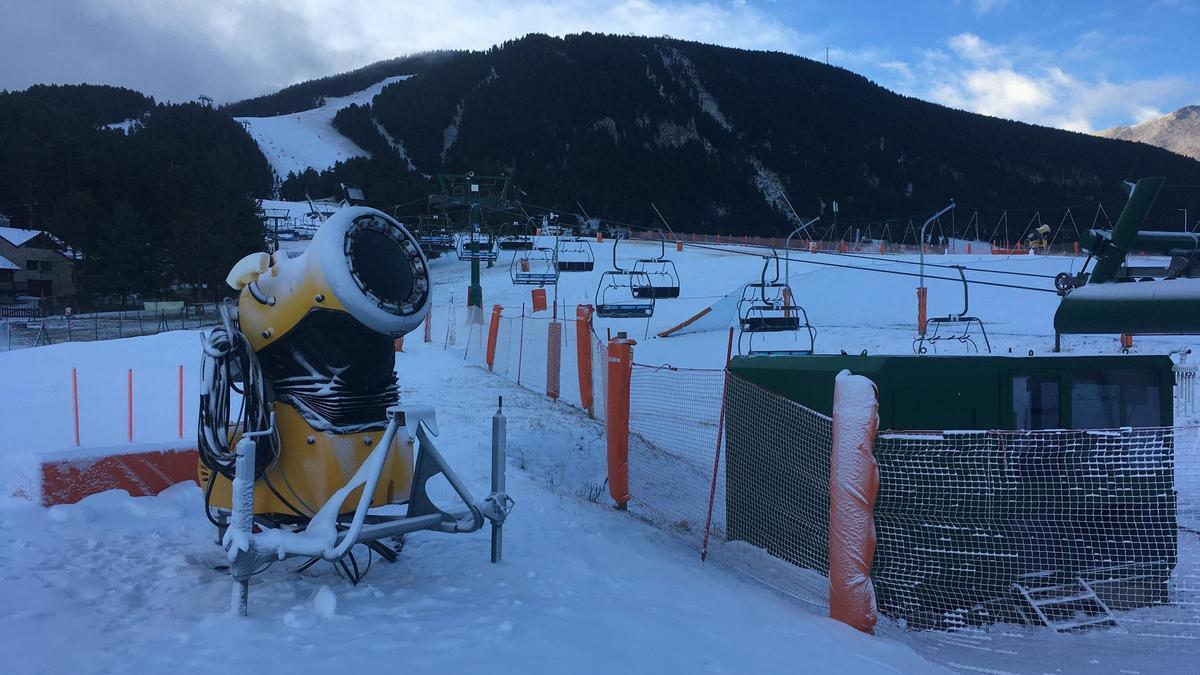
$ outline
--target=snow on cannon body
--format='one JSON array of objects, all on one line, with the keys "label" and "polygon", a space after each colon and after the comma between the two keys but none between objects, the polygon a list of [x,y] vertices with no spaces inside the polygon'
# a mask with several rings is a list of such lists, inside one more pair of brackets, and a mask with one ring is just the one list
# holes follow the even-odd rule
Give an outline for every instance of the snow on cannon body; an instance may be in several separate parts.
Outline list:
[{"label": "snow on cannon body", "polygon": [[[241,292],[237,305],[222,305],[222,324],[205,338],[199,428],[200,477],[208,517],[218,528],[229,557],[239,614],[246,614],[249,579],[274,561],[293,556],[332,562],[355,583],[363,573],[353,551],[395,560],[396,548],[386,544],[414,531],[473,532],[492,521],[492,561],[500,559],[501,527],[513,502],[504,492],[505,419],[499,409],[493,417],[492,493],[477,502],[434,446],[437,426],[432,406],[400,404],[394,362],[393,340],[419,327],[429,310],[431,287],[426,259],[414,238],[403,226],[378,210],[356,207],[339,211],[322,225],[304,254],[296,258],[257,252],[236,263],[226,281]],[[466,507],[456,512],[442,510],[430,498],[425,483],[441,474]]]}]

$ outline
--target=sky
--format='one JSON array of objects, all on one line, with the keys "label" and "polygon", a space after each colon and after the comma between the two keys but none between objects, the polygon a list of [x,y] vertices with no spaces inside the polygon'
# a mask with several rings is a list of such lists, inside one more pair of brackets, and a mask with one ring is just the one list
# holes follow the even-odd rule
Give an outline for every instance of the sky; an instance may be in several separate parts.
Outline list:
[{"label": "sky", "polygon": [[893,91],[984,114],[1080,131],[1141,122],[1200,101],[1200,61],[1195,42],[1200,23],[1200,0],[1089,1],[981,0],[840,1],[780,0],[337,0],[0,0],[0,89],[19,90],[36,83],[101,83],[131,87],[164,100],[188,100],[204,94],[221,103],[267,93],[297,82],[352,69],[378,60],[431,49],[481,49],[533,31],[555,35],[586,31],[623,34],[662,35],[738,47],[790,52],[854,70]]}]

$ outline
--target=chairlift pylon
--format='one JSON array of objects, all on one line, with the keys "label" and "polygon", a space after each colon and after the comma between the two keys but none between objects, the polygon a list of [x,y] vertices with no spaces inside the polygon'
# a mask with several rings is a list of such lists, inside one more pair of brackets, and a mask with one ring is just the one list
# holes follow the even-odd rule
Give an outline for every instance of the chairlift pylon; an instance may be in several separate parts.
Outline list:
[{"label": "chairlift pylon", "polygon": [[638,298],[678,298],[680,294],[680,282],[678,272],[674,262],[666,256],[665,239],[660,229],[660,255],[656,258],[647,258],[636,260],[632,271],[645,274],[650,283],[646,285],[634,286],[633,291],[634,296]]},{"label": "chairlift pylon", "polygon": [[635,288],[650,286],[649,276],[644,272],[621,268],[617,262],[616,249],[620,239],[619,235],[613,242],[613,269],[602,273],[596,292],[595,303],[595,314],[602,318],[649,318],[654,314],[655,302],[654,296],[638,297],[635,293]]},{"label": "chairlift pylon", "polygon": [[[745,285],[738,306],[739,326],[738,355],[793,355],[814,353],[816,330],[809,320],[806,310],[795,302],[792,290],[786,280],[780,282],[779,257],[774,251],[770,257],[764,257],[764,263],[759,282],[750,282]],[[767,333],[792,333],[796,340],[807,334],[807,347],[773,348],[755,347],[755,336]],[[766,275],[774,261],[774,276],[769,282]]]}]

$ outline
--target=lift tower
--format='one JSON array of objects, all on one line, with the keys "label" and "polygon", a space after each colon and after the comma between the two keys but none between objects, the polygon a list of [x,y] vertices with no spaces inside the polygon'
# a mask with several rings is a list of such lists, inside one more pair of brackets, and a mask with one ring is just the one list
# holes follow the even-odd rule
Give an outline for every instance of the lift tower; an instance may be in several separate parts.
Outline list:
[{"label": "lift tower", "polygon": [[438,181],[442,194],[432,196],[431,205],[444,210],[464,209],[468,211],[469,225],[466,245],[470,253],[471,271],[471,284],[468,291],[468,306],[482,309],[483,303],[480,270],[480,250],[483,225],[483,213],[484,209],[503,210],[513,207],[508,198],[509,180],[508,176],[481,176],[469,171],[465,174],[438,174]]}]

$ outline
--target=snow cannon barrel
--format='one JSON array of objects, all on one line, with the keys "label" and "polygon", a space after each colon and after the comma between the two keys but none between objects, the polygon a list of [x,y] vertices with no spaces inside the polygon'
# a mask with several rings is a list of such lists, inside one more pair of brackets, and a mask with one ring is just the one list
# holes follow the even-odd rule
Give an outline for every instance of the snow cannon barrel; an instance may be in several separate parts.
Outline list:
[{"label": "snow cannon barrel", "polygon": [[[276,434],[260,443],[254,502],[255,513],[311,517],[314,509],[348,481],[375,446],[387,438],[388,410],[399,403],[393,340],[417,329],[429,311],[431,287],[427,262],[414,236],[395,220],[373,208],[355,207],[341,210],[324,222],[303,254],[295,258],[259,253],[244,257],[227,276],[228,284],[241,291],[234,330],[240,329],[255,357],[243,356],[240,362],[261,369],[249,379],[261,382],[269,410],[256,416],[273,415]],[[407,501],[413,476],[411,439],[397,433],[371,505],[376,506]],[[217,470],[211,492],[213,506],[227,508],[230,503],[230,468],[211,458],[220,452],[200,453],[210,459],[199,473],[202,485],[209,480],[208,470]],[[215,420],[227,414],[216,408],[208,410],[205,403],[226,401],[229,396],[211,392],[202,400],[201,440],[222,435]],[[237,433],[228,442],[209,442],[206,447],[233,448]]]},{"label": "snow cannon barrel", "polygon": [[277,253],[264,262],[265,253],[245,257],[229,274],[229,285],[242,290],[238,310],[240,325],[256,351],[261,351],[296,331],[316,316],[326,313],[343,314],[360,326],[359,332],[372,332],[391,339],[407,334],[420,326],[430,307],[430,285],[427,261],[414,236],[399,223],[380,211],[360,206],[341,210],[324,222],[303,254],[293,259]]}]

